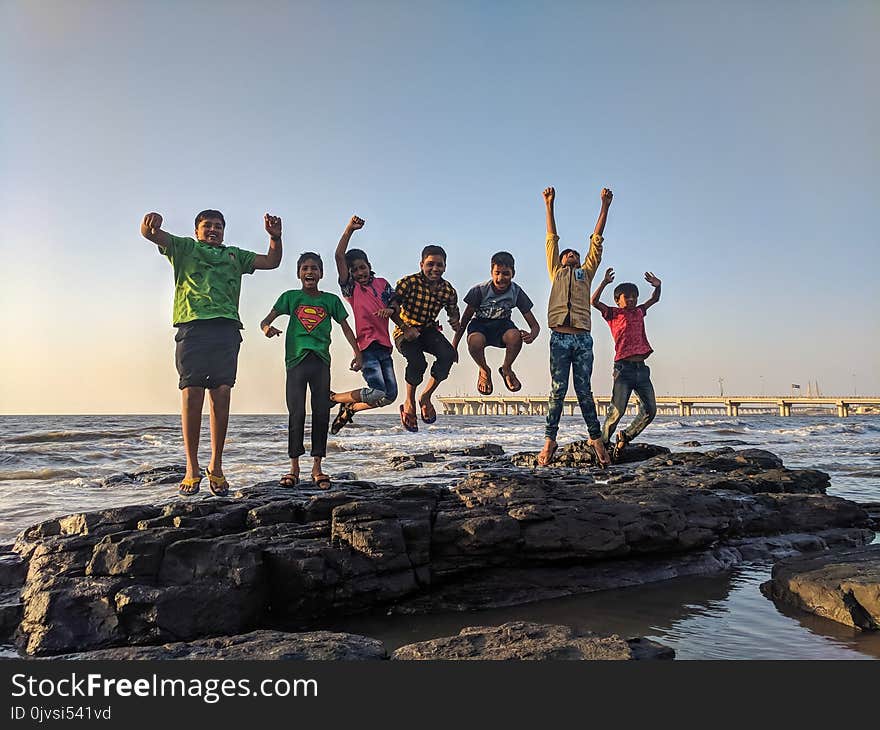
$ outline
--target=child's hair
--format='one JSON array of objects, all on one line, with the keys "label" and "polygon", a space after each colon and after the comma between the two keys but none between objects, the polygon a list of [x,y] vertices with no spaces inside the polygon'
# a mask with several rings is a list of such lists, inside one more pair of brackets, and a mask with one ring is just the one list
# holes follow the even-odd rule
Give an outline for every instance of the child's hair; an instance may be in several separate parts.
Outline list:
[{"label": "child's hair", "polygon": [[314,252],[308,251],[300,255],[297,261],[297,272],[299,273],[301,265],[308,260],[312,260],[316,262],[321,273],[323,276],[323,263],[320,255]]},{"label": "child's hair", "polygon": [[438,255],[443,257],[445,262],[447,257],[445,250],[441,246],[437,245],[428,245],[423,248],[421,255],[421,261],[423,261],[429,256],[434,255]]},{"label": "child's hair", "polygon": [[508,267],[515,271],[515,261],[513,255],[506,251],[499,251],[492,256],[490,266]]},{"label": "child's hair", "polygon": [[197,229],[200,222],[207,219],[216,218],[221,220],[225,230],[225,221],[224,217],[220,211],[209,209],[199,212],[195,218],[195,228]]},{"label": "child's hair", "polygon": [[624,282],[615,287],[613,294],[614,301],[616,302],[621,295],[631,295],[638,298],[639,292],[637,285],[629,282]]},{"label": "child's hair", "polygon": [[579,255],[578,251],[570,248],[565,248],[559,255],[559,259],[561,263],[564,260],[568,253],[574,253]]},{"label": "child's hair", "polygon": [[355,261],[360,259],[366,262],[369,267],[370,265],[368,257],[365,251],[355,248],[345,251],[345,257],[346,265],[350,268]]}]

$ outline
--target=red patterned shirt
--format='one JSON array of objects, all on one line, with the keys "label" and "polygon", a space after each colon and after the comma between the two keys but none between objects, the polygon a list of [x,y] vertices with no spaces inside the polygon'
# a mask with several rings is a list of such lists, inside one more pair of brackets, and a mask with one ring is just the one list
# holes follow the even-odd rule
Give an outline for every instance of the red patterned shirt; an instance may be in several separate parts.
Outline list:
[{"label": "red patterned shirt", "polygon": [[615,344],[615,362],[635,356],[642,356],[646,357],[653,352],[645,334],[644,319],[647,310],[642,304],[632,309],[623,309],[616,307],[607,307],[604,316],[609,325]]}]

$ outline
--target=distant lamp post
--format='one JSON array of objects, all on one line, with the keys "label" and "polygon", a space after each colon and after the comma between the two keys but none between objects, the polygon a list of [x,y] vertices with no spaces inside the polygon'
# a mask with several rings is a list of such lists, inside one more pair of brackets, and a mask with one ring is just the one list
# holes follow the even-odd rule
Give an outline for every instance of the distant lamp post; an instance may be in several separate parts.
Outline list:
[{"label": "distant lamp post", "polygon": [[723,377],[719,377],[718,380],[720,391],[720,396],[723,397],[724,395],[723,384],[724,380]]},{"label": "distant lamp post", "polygon": [[853,389],[853,396],[856,396],[857,394],[856,377],[856,373],[852,373]]}]

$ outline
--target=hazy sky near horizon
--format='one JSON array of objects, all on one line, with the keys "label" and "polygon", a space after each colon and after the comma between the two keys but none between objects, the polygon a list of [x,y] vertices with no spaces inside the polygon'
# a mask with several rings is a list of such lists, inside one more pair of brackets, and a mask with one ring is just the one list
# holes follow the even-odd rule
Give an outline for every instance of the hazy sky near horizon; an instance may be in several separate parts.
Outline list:
[{"label": "hazy sky near horizon", "polygon": [[[657,393],[718,393],[720,376],[726,393],[788,393],[790,384],[817,381],[824,394],[880,394],[880,316],[877,305],[880,100],[878,93],[880,4],[873,2],[623,2],[619,3],[433,2],[35,2],[0,0],[0,230],[2,330],[0,413],[177,413],[180,404],[173,355],[171,266],[138,232],[146,211],[162,212],[168,232],[192,236],[194,213],[209,206],[225,212],[226,242],[263,253],[268,245],[261,218],[266,211],[283,217],[285,257],[280,269],[244,277],[240,312],[246,328],[233,404],[236,413],[284,412],[283,340],[264,339],[257,325],[283,290],[298,287],[294,260],[305,249],[321,251],[329,268],[322,288],[337,292],[331,253],[349,217],[356,213],[368,221],[352,244],[367,249],[376,272],[392,280],[417,270],[421,246],[439,242],[449,251],[448,277],[461,295],[488,276],[490,254],[504,248],[517,257],[517,280],[534,300],[543,335],[519,356],[523,393],[544,394],[549,388],[542,188],[555,185],[561,245],[583,249],[597,217],[601,187],[614,189],[602,265],[650,293],[642,273],[650,269],[663,280],[663,298],[646,319]],[[594,313],[594,393],[609,393],[613,346],[607,325]],[[361,376],[348,371],[349,351],[336,328],[332,384],[336,391],[361,386]],[[475,393],[476,371],[462,343],[461,360],[439,394]],[[501,350],[491,350],[490,364],[500,365]]]}]

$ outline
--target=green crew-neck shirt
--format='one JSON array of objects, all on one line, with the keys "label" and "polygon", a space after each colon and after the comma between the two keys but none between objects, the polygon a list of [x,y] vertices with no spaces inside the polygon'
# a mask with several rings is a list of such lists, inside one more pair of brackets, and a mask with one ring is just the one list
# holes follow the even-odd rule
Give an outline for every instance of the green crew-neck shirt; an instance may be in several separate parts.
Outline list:
[{"label": "green crew-neck shirt", "polygon": [[313,352],[330,364],[331,319],[341,322],[347,318],[348,314],[340,298],[332,293],[320,291],[313,296],[300,289],[284,291],[273,306],[273,310],[279,314],[285,314],[290,316],[285,343],[285,366],[289,369],[298,364],[309,352]]},{"label": "green crew-neck shirt", "polygon": [[159,251],[171,262],[174,271],[175,285],[173,316],[173,326],[196,320],[226,318],[237,322],[242,329],[238,308],[242,274],[253,274],[256,253],[232,246],[216,246],[193,239],[169,235],[169,245]]}]

